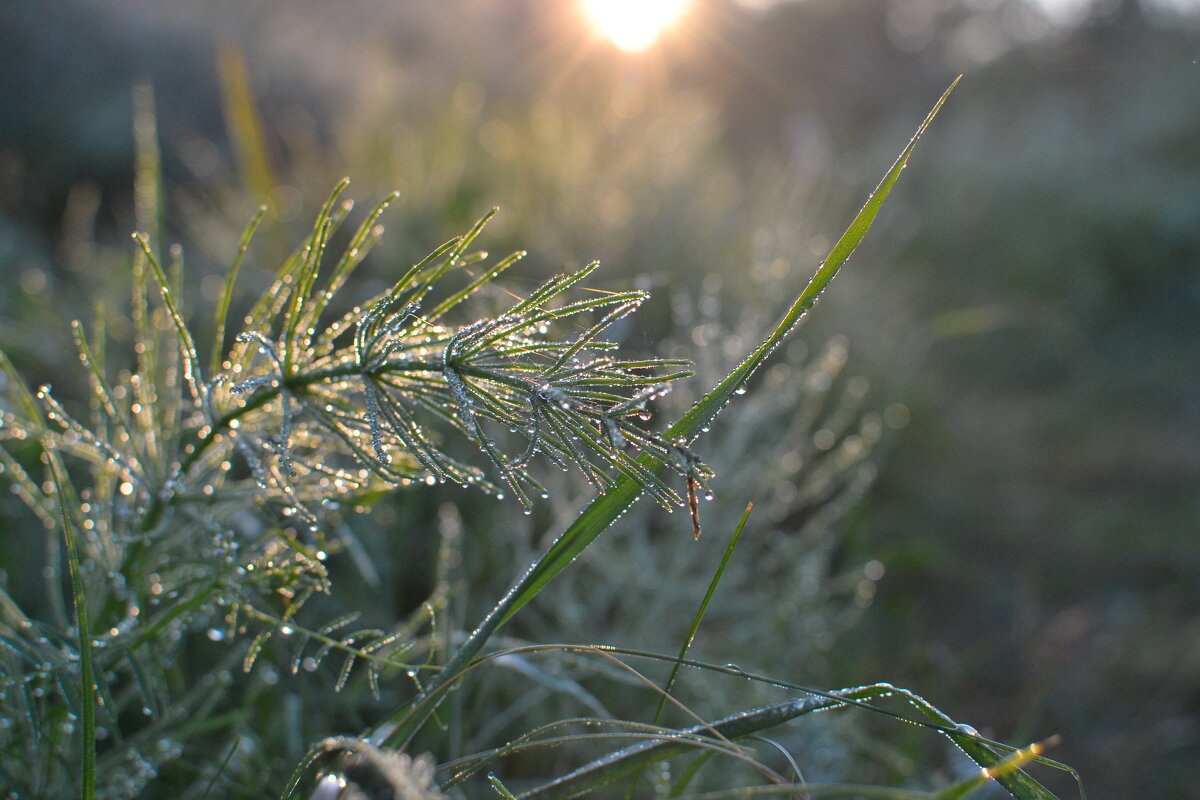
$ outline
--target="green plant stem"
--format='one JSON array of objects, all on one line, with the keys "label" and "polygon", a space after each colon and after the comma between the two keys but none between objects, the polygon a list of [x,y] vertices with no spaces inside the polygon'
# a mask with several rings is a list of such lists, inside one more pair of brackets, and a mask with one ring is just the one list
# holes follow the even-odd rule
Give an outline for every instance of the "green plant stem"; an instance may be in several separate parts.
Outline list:
[{"label": "green plant stem", "polygon": [[[267,405],[286,390],[298,396],[310,387],[321,383],[359,377],[378,377],[392,375],[419,373],[441,375],[445,366],[438,360],[395,360],[367,370],[351,361],[294,374],[274,386],[262,386],[242,405],[227,412],[196,433],[180,466],[180,474],[185,477],[189,471],[221,436],[231,430],[234,422]],[[464,364],[455,368],[459,375],[493,381],[520,389],[530,389],[535,383],[488,367]],[[155,494],[143,519],[142,530],[147,533],[158,524],[165,509],[177,500],[177,494]],[[684,369],[647,380],[654,384],[692,375],[692,371]],[[675,366],[676,362],[666,361],[664,366]]]},{"label": "green plant stem", "polygon": [[94,800],[96,788],[96,724],[95,719],[96,689],[93,672],[93,663],[90,625],[87,611],[86,592],[81,572],[79,550],[64,488],[65,473],[61,473],[61,465],[53,452],[48,451],[50,468],[57,491],[61,511],[65,543],[67,548],[69,571],[73,591],[79,642],[80,666],[80,714],[82,730],[81,755],[81,797],[85,800]]}]

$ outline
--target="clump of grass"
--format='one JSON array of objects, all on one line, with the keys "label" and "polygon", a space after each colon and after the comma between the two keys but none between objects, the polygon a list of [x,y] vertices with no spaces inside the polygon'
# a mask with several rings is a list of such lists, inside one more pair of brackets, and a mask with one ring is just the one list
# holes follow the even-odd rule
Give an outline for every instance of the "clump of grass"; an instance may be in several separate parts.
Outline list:
[{"label": "clump of grass", "polygon": [[[681,359],[624,357],[609,332],[647,299],[642,291],[581,291],[596,265],[556,276],[497,311],[497,280],[523,253],[492,261],[474,245],[494,211],[399,274],[387,290],[338,313],[342,290],[382,233],[378,223],[391,198],[371,209],[335,259],[332,245],[352,210],[342,182],[333,190],[303,244],[285,260],[267,289],[236,324],[230,314],[235,283],[261,213],[247,227],[217,306],[212,342],[205,356],[180,303],[181,264],[161,262],[148,236],[136,234],[133,301],[134,367],[110,379],[101,331],[72,326],[91,399],[85,416],[72,414],[48,386],[30,390],[3,356],[10,400],[0,419],[0,463],[11,484],[48,531],[47,619],[31,619],[8,594],[0,594],[4,727],[0,732],[0,779],[16,797],[60,794],[79,784],[86,795],[133,797],[158,785],[185,786],[189,797],[207,795],[219,779],[231,796],[250,788],[222,777],[267,775],[283,786],[279,755],[262,752],[260,731],[306,709],[275,705],[277,683],[291,678],[258,666],[263,652],[287,650],[291,676],[341,658],[331,690],[342,691],[356,673],[394,708],[356,737],[324,738],[299,761],[284,791],[292,795],[322,761],[314,796],[327,797],[367,769],[393,791],[436,796],[511,755],[567,743],[635,740],[525,793],[529,797],[567,797],[610,784],[664,760],[703,752],[668,791],[681,795],[713,754],[748,765],[762,795],[801,792],[738,741],[815,710],[858,707],[898,716],[875,705],[881,697],[900,696],[925,717],[916,721],[945,735],[1019,798],[1052,796],[1019,768],[1031,756],[982,738],[911,693],[885,684],[828,692],[685,659],[609,648],[540,646],[488,650],[497,632],[644,494],[668,508],[688,508],[699,536],[698,497],[713,474],[696,455],[695,443],[809,310],[862,239],[944,96],[813,277],[766,339],[686,413],[658,433],[646,426],[649,405],[692,369]],[[358,611],[308,625],[304,608],[332,591],[329,558],[350,545],[339,530],[340,509],[397,487],[454,484],[514,500],[528,511],[547,495],[534,465],[538,462],[581,472],[598,494],[470,633],[456,640],[437,630],[439,604],[431,601],[392,629],[360,625]],[[783,687],[795,696],[783,702],[669,728],[654,721],[565,719],[532,731],[515,743],[440,764],[402,756],[467,675],[487,664],[545,650],[577,654],[636,676],[639,658]],[[57,535],[68,544],[73,612],[61,596]],[[193,771],[177,757],[188,747],[222,753],[209,769]],[[979,782],[950,784],[939,796],[960,796]],[[414,686],[406,698],[388,684],[399,674]],[[686,713],[667,683],[659,697]],[[242,650],[206,646],[232,640],[247,642]],[[593,723],[609,728],[601,734],[573,730]],[[808,786],[805,793],[861,791]],[[491,784],[504,797],[510,790],[496,777]]]}]

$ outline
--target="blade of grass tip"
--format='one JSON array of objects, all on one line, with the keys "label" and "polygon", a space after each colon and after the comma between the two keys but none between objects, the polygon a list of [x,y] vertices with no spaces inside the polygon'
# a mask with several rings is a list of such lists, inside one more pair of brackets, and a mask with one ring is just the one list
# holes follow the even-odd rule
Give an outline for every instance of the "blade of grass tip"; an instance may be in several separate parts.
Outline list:
[{"label": "blade of grass tip", "polygon": [[[478,654],[495,631],[528,602],[622,514],[642,492],[641,486],[631,478],[621,477],[610,489],[593,500],[512,588],[464,642],[422,694],[409,706],[400,709],[374,730],[371,738],[391,744],[407,741],[425,721],[442,696],[441,688],[455,680]],[[698,403],[666,431],[664,439],[694,439],[794,327],[849,258],[866,234],[920,139],[957,84],[960,75],[940,97],[913,136],[785,316],[768,338]],[[647,464],[662,469],[662,463],[649,456],[643,456]]]},{"label": "blade of grass tip", "polygon": [[[90,347],[82,323],[75,319],[71,324],[72,333],[80,359],[91,376],[93,388],[106,419],[103,424],[117,426],[122,432],[122,436],[130,436],[129,423],[115,401],[112,390],[104,376],[100,363]],[[96,432],[102,436],[101,429]]]},{"label": "blade of grass tip", "polygon": [[[1058,796],[1017,767],[1010,770],[1001,768],[1006,761],[990,747],[968,734],[945,734],[993,779],[1018,800],[1059,800]],[[1030,757],[1035,757],[1039,754],[1035,753]]]},{"label": "blade of grass tip", "polygon": [[[956,723],[942,711],[924,699],[910,692],[902,692],[904,698],[927,718],[945,727],[944,734],[982,769],[993,769],[1003,763],[1003,757],[974,731]],[[1004,771],[994,776],[994,780],[1019,800],[1060,800],[1057,796],[1023,771],[1018,769],[1013,771]]]},{"label": "blade of grass tip", "polygon": [[[753,508],[753,503],[748,503],[725,550],[722,558],[713,576],[703,599],[696,613],[663,689],[652,723],[656,725],[660,722],[666,706],[666,701],[673,687],[678,674],[697,633],[700,625],[718,585],[729,562]],[[632,777],[626,794],[627,800],[631,799],[641,775],[640,771]]]},{"label": "blade of grass tip", "polygon": [[960,80],[960,75],[949,86],[935,104],[908,143],[844,233],[830,251],[802,292],[769,337],[694,407],[664,433],[664,438],[681,437],[692,440],[708,425],[733,395],[794,328],[828,286],[862,241],[923,135]]},{"label": "blade of grass tip", "polygon": [[[704,429],[788,334],[817,299],[862,241],[920,139],[958,82],[957,78],[939,99],[840,239],[770,336],[723,380],[662,434],[666,441],[693,441]],[[522,581],[523,585],[507,598],[501,622],[506,620],[534,596],[621,514],[640,494],[640,486],[623,478],[609,491],[594,500],[553,544]],[[643,455],[646,462],[655,463],[656,459]]]},{"label": "blade of grass tip", "polygon": [[971,794],[984,786],[991,780],[1016,772],[1027,763],[1035,759],[1043,753],[1047,747],[1057,742],[1056,738],[1043,743],[1033,743],[1028,748],[1015,750],[1006,758],[994,767],[984,768],[977,774],[948,786],[934,794],[935,800],[958,800]]},{"label": "blade of grass tip", "polygon": [[56,454],[48,449],[49,464],[59,500],[68,559],[69,573],[73,591],[79,642],[80,664],[80,715],[82,730],[81,797],[85,800],[94,800],[96,788],[96,761],[95,684],[93,678],[93,668],[90,627],[86,602],[86,594],[81,572],[79,550],[65,492],[62,466]]},{"label": "blade of grass tip", "polygon": [[488,779],[495,791],[505,800],[517,800],[516,796],[509,790],[504,785],[494,774],[488,774]]},{"label": "blade of grass tip", "polygon": [[209,376],[214,376],[218,374],[224,353],[224,343],[228,322],[228,312],[235,283],[252,238],[267,211],[267,206],[261,204],[243,232],[237,253],[227,275],[221,297],[215,312],[215,330]]},{"label": "blade of grass tip", "polygon": [[211,777],[200,800],[206,800],[210,795],[216,783],[228,766],[237,750],[240,740],[235,738],[224,758]]},{"label": "blade of grass tip", "polygon": [[653,722],[658,725],[665,709],[667,697],[671,691],[679,671],[697,633],[698,629],[748,520],[754,504],[749,502],[738,523],[695,616],[672,669],[663,689]]}]

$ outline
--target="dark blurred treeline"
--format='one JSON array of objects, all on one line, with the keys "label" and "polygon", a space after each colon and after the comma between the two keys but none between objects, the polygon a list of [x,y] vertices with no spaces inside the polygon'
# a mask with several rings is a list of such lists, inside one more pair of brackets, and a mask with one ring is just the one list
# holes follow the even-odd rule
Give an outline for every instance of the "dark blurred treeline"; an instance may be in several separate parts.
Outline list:
[{"label": "dark blurred treeline", "polygon": [[[153,84],[169,209],[166,239],[182,241],[201,274],[221,264],[256,197],[224,119],[219,60],[222,46],[243,52],[262,119],[282,225],[302,225],[330,184],[347,171],[366,194],[402,184],[408,198],[394,223],[416,253],[496,202],[508,208],[498,236],[534,250],[534,271],[601,256],[610,275],[676,288],[716,276],[729,326],[784,275],[806,274],[938,95],[959,71],[967,75],[918,154],[870,241],[817,309],[808,335],[843,331],[882,402],[905,402],[912,421],[893,447],[875,492],[854,519],[846,557],[877,557],[888,567],[873,608],[838,651],[844,684],[884,679],[921,691],[950,712],[1012,742],[1062,733],[1054,756],[1078,768],[1094,796],[1195,797],[1194,765],[1200,760],[1200,161],[1200,21],[1177,8],[1131,2],[1056,4],[1054,14],[1017,0],[791,1],[756,11],[731,2],[707,2],[654,54],[631,60],[597,44],[567,4],[511,3],[179,3],[10,0],[0,8],[0,198],[0,342],[35,373],[63,354],[60,315],[124,291],[98,268],[98,252],[120,252],[132,226],[132,85]],[[747,262],[789,263],[743,281]],[[525,141],[544,134],[562,146],[543,150]]]}]

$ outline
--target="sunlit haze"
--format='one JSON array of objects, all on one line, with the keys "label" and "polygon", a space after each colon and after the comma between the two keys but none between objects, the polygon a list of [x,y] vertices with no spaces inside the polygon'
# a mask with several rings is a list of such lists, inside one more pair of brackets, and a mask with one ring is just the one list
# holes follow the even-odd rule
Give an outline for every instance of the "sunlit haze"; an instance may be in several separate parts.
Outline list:
[{"label": "sunlit haze", "polygon": [[630,52],[638,52],[647,49],[657,38],[661,32],[679,17],[688,0],[582,0],[594,23],[618,48]]}]

